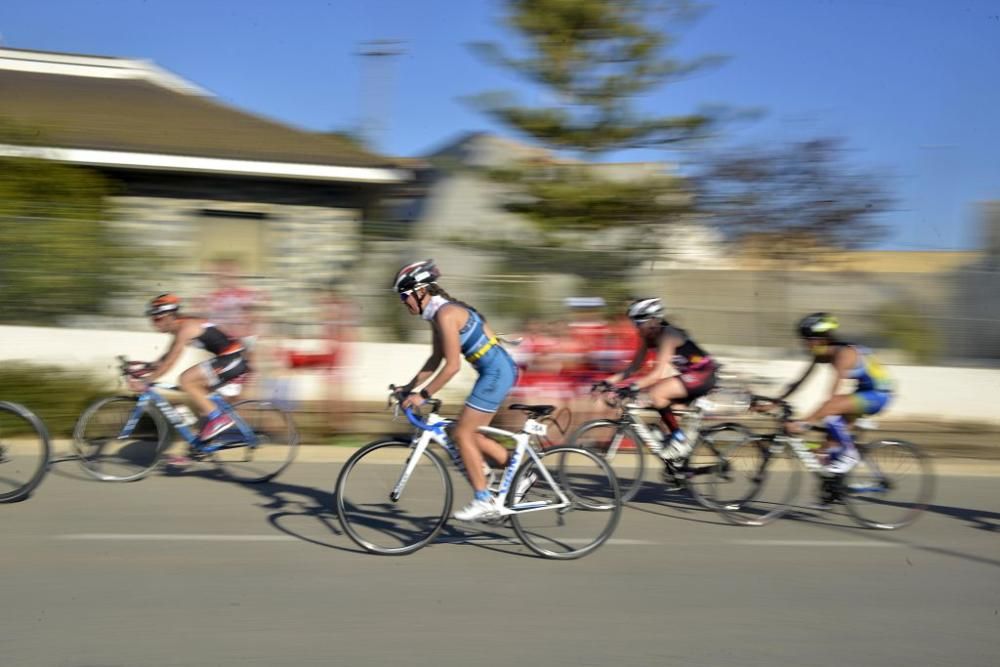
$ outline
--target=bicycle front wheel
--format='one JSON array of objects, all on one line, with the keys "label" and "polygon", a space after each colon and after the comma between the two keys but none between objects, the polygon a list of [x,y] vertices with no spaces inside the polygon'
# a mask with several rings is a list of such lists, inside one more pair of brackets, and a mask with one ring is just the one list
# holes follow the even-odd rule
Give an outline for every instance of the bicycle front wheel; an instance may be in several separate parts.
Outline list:
[{"label": "bicycle front wheel", "polygon": [[147,405],[129,435],[124,438],[123,430],[136,409],[138,398],[121,396],[100,399],[87,408],[76,423],[73,434],[73,446],[85,471],[97,479],[103,481],[133,481],[145,477],[156,466],[160,456],[170,441],[170,430],[166,421],[159,411]]},{"label": "bicycle front wheel", "polygon": [[720,500],[735,495],[732,489],[727,488],[732,481],[733,467],[729,459],[730,453],[739,452],[738,447],[752,438],[752,433],[740,424],[726,423],[702,430],[699,434],[691,453],[684,463],[681,472],[685,479],[685,486],[697,503],[706,509],[719,510]]},{"label": "bicycle front wheel", "polygon": [[237,415],[254,433],[254,443],[249,443],[238,426],[231,428],[210,441],[211,445],[221,447],[212,453],[212,460],[226,477],[241,483],[262,483],[273,479],[288,467],[294,459],[297,452],[299,439],[296,427],[289,413],[277,407],[268,401],[246,400],[232,406]]},{"label": "bicycle front wheel", "polygon": [[589,450],[577,447],[558,447],[546,451],[539,456],[539,461],[528,459],[518,470],[513,479],[507,505],[515,514],[510,515],[512,526],[519,539],[536,554],[550,559],[575,559],[589,554],[608,541],[618,524],[622,509],[621,493],[613,471],[603,457]]},{"label": "bicycle front wheel", "polygon": [[887,440],[868,445],[857,445],[862,457],[859,462],[844,478],[844,500],[848,511],[857,522],[866,527],[889,530],[905,527],[914,521],[925,510],[933,495],[934,478],[930,460],[914,445],[908,442],[895,440]]},{"label": "bicycle front wheel", "polygon": [[582,425],[571,437],[569,446],[583,448],[602,456],[608,463],[614,472],[621,492],[622,502],[628,502],[634,499],[642,487],[645,474],[645,463],[644,446],[638,435],[630,428],[623,424],[610,420],[595,420]]},{"label": "bicycle front wheel", "polygon": [[769,524],[787,513],[795,503],[801,483],[802,465],[791,450],[790,446],[772,436],[763,436],[748,439],[731,447],[726,453],[727,471],[714,476],[709,485],[713,505],[726,519],[735,524],[749,526],[761,526]]},{"label": "bicycle front wheel", "polygon": [[[417,454],[409,441],[400,438],[373,441],[356,452],[346,462],[339,475],[335,492],[336,507],[342,527],[351,539],[366,551],[384,555],[402,555],[411,553],[429,544],[441,531],[451,513],[453,498],[452,483],[444,464],[436,454],[426,448],[416,461],[412,458]],[[409,476],[403,480],[403,472],[411,468]]]},{"label": "bicycle front wheel", "polygon": [[11,503],[26,499],[40,483],[46,472],[50,453],[50,439],[44,423],[33,413],[22,405],[6,402],[0,402],[0,503]]}]

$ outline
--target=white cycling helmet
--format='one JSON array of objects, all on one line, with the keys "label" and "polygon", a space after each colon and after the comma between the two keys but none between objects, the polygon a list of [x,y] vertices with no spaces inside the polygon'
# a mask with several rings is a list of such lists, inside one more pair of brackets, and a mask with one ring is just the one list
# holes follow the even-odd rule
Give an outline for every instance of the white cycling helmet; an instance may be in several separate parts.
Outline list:
[{"label": "white cycling helmet", "polygon": [[629,307],[627,311],[627,315],[633,322],[638,323],[651,319],[664,317],[664,306],[659,298],[642,298],[634,301]]},{"label": "white cycling helmet", "polygon": [[408,292],[420,287],[434,283],[441,275],[432,259],[428,259],[405,266],[398,271],[394,280],[393,289],[398,293]]}]

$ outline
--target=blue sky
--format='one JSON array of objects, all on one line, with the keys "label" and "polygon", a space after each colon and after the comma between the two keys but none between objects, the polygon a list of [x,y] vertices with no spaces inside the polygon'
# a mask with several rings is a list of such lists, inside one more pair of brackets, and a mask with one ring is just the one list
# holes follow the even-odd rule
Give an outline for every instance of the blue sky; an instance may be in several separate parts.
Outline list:
[{"label": "blue sky", "polygon": [[[972,248],[979,242],[976,202],[1000,197],[1000,0],[716,0],[700,22],[679,32],[676,56],[727,55],[727,63],[649,95],[641,104],[662,113],[686,113],[707,102],[766,109],[763,119],[731,128],[730,140],[737,143],[785,141],[832,134],[846,138],[852,164],[889,173],[899,209],[884,217],[893,232],[880,246],[904,249]],[[288,0],[281,2],[258,0],[3,0],[0,4],[0,44],[11,47],[146,58],[214,92],[225,101],[254,112],[314,130],[355,128],[365,112],[360,44],[373,39],[400,39],[404,52],[385,68],[379,149],[393,155],[416,156],[468,130],[499,130],[460,98],[492,89],[518,89],[527,101],[545,99],[514,76],[479,60],[466,46],[473,41],[510,41],[510,36],[498,25],[502,7],[497,0]]]}]

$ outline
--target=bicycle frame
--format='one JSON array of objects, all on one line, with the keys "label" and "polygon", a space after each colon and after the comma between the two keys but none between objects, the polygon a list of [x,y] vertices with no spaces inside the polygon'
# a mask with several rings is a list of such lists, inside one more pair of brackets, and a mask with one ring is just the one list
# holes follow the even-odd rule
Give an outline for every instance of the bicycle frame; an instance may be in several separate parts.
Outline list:
[{"label": "bicycle frame", "polygon": [[[525,422],[520,432],[515,433],[487,426],[478,429],[483,434],[513,438],[516,444],[503,474],[497,496],[501,516],[550,509],[561,510],[569,507],[571,502],[542,463],[539,456],[528,444],[531,434],[544,435],[546,427],[530,416]],[[413,436],[412,449],[399,479],[389,496],[395,502],[401,498],[407,482],[420,458],[432,441],[446,450],[453,464],[464,476],[469,477],[459,451],[445,431],[445,426],[453,422],[432,412],[424,421],[408,409],[403,409],[407,420],[421,432]],[[543,501],[520,503],[513,508],[507,507],[505,501],[510,491],[513,478],[521,461],[526,453],[536,464],[540,474],[557,494],[560,502],[553,504]]]},{"label": "bicycle frame", "polygon": [[[658,456],[664,449],[666,442],[657,439],[653,434],[653,428],[639,416],[639,412],[651,410],[634,403],[622,403],[622,416],[613,421],[619,424],[626,424],[634,429],[648,450]],[[687,428],[696,433],[700,431],[703,420],[703,411],[698,398],[693,401],[690,408],[685,411],[689,420]],[[608,456],[614,456],[617,452],[622,440],[618,438],[608,450]],[[664,435],[669,438],[670,433]],[[675,411],[674,416],[678,416]]]},{"label": "bicycle frame", "polygon": [[[163,385],[154,383],[139,396],[135,409],[119,435],[121,439],[129,438],[147,406],[151,403],[190,445],[205,453],[214,452],[229,446],[226,442],[206,444],[187,426],[172,404],[157,392],[156,387],[172,391],[178,388],[174,385]],[[213,393],[210,398],[222,411],[233,419],[241,435],[241,446],[255,447],[258,441],[252,429],[243,421],[232,407],[218,394]]]}]

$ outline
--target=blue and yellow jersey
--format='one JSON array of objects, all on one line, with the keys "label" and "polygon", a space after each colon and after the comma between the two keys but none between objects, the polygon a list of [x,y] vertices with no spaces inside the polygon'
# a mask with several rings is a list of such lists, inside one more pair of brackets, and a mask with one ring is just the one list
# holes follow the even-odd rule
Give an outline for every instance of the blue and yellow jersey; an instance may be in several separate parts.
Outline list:
[{"label": "blue and yellow jersey", "polygon": [[858,363],[848,374],[848,378],[857,380],[857,392],[876,390],[880,391],[891,392],[893,388],[893,383],[887,371],[870,350],[862,346],[854,345],[848,345],[858,353]]}]

